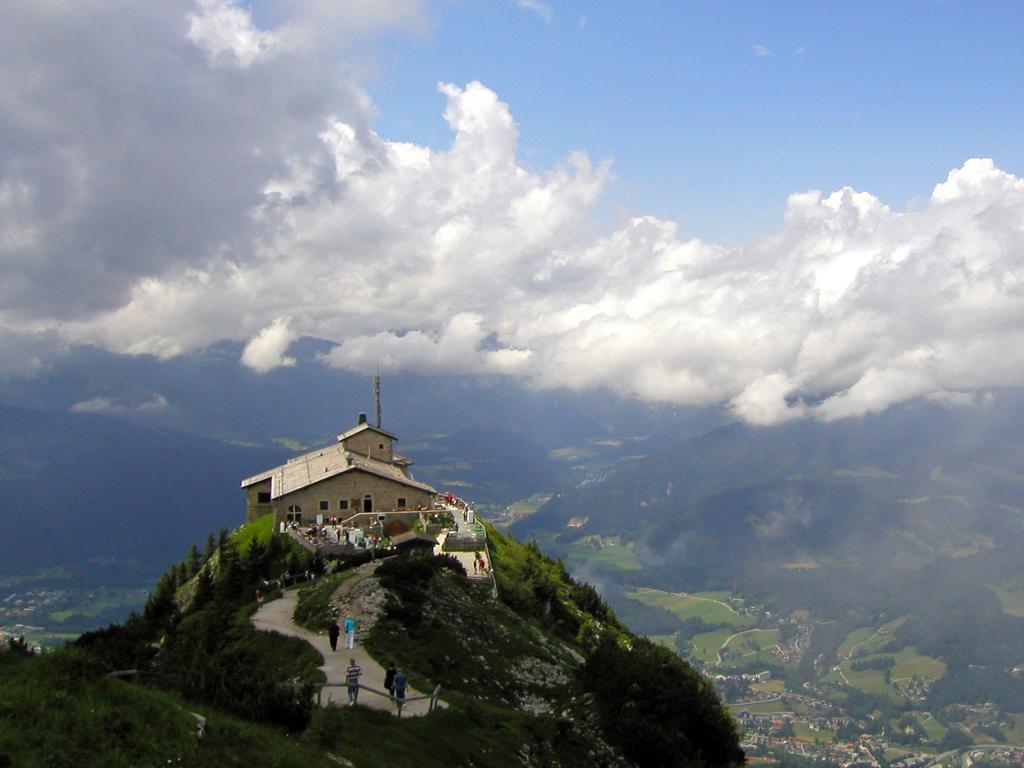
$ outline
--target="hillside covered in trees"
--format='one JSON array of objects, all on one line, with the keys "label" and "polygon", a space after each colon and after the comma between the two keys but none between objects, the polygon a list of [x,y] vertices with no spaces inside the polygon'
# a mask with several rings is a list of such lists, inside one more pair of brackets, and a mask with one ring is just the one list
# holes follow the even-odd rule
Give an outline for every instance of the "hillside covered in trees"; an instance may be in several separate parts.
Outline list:
[{"label": "hillside covered in trees", "polygon": [[[15,646],[0,655],[0,766],[310,765],[327,761],[343,765],[436,766],[580,765],[713,767],[743,763],[735,723],[708,682],[672,653],[628,632],[590,586],[571,579],[561,563],[541,556],[537,549],[488,530],[498,596],[489,583],[467,579],[458,561],[445,557],[385,558],[373,573],[385,607],[365,643],[377,660],[396,659],[419,689],[440,685],[445,706],[423,717],[403,718],[361,707],[316,706],[314,686],[323,680],[320,654],[304,641],[252,628],[255,587],[284,573],[310,573],[314,580],[290,589],[305,589],[307,610],[323,587],[359,563],[324,562],[257,522],[194,549],[159,580],[142,612],[61,648],[34,656]],[[109,674],[117,670],[137,670],[132,683]],[[203,735],[196,735],[197,715],[204,719]]]}]

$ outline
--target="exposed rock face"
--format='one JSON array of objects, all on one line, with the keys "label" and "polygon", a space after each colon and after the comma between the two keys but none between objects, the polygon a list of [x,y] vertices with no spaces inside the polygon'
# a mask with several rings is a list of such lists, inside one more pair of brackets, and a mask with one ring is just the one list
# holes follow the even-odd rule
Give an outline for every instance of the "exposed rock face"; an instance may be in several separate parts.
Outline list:
[{"label": "exposed rock face", "polygon": [[349,590],[336,595],[333,601],[337,614],[341,619],[350,616],[357,617],[356,632],[356,640],[363,643],[385,610],[387,593],[381,586],[376,576],[371,575],[357,581]]}]

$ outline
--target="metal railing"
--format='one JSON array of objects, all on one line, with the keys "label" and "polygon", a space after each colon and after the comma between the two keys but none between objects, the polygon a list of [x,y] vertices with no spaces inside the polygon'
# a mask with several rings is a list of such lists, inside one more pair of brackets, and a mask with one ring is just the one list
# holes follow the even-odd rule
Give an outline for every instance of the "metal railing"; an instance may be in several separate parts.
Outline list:
[{"label": "metal railing", "polygon": [[[396,707],[396,715],[400,718],[403,709],[407,704],[418,701],[429,700],[428,713],[433,711],[437,708],[441,687],[439,683],[429,695],[406,696],[400,698],[386,691],[359,683],[358,688],[390,700]],[[347,689],[349,684],[345,681],[326,681],[317,683],[282,683],[281,685],[286,687],[301,688],[307,687],[316,689],[317,695],[317,705],[323,707],[323,689],[333,687]]]}]

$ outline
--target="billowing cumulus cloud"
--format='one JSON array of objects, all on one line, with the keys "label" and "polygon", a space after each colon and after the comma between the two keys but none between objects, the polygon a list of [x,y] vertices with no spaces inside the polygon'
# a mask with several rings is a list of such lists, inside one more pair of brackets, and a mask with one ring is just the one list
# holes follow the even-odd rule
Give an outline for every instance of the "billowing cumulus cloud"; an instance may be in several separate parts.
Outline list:
[{"label": "billowing cumulus cloud", "polygon": [[[371,2],[289,4],[291,16],[258,25],[247,9],[224,0],[102,6],[120,22],[95,30],[97,9],[75,4],[58,14],[32,3],[15,4],[16,30],[0,30],[0,61],[13,75],[0,103],[0,325],[7,336],[95,343],[119,352],[172,356],[227,338],[247,342],[242,362],[258,372],[289,364],[288,344],[303,334],[340,342],[322,361],[337,367],[510,375],[537,387],[608,388],[629,396],[682,403],[726,403],[738,417],[760,424],[807,416],[830,421],[875,411],[921,396],[953,405],[980,402],[988,389],[1024,385],[1024,181],[983,159],[968,160],[937,185],[924,206],[900,213],[864,191],[800,192],[788,197],[782,229],[741,250],[684,237],[672,221],[641,215],[612,232],[600,230],[591,213],[611,182],[610,165],[576,152],[547,170],[520,163],[517,126],[508,105],[482,83],[438,84],[451,144],[431,148],[380,137],[372,129],[372,106],[346,64],[344,42],[325,35],[324,14],[350,13],[346,31],[417,22],[417,7],[395,5],[382,17]],[[59,58],[48,55],[59,42],[70,50]]]},{"label": "billowing cumulus cloud", "polygon": [[290,326],[290,318],[283,317],[274,319],[272,324],[265,328],[244,347],[241,359],[242,364],[259,373],[264,373],[279,367],[293,367],[296,362],[295,358],[286,356],[287,349],[297,336]]}]

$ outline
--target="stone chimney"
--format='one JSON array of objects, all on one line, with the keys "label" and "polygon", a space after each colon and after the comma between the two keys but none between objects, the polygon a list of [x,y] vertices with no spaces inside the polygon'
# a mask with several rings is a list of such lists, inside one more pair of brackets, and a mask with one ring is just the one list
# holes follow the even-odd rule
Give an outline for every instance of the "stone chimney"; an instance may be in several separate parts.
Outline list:
[{"label": "stone chimney", "polygon": [[361,411],[358,415],[358,425],[366,424],[367,420],[367,414]]}]

